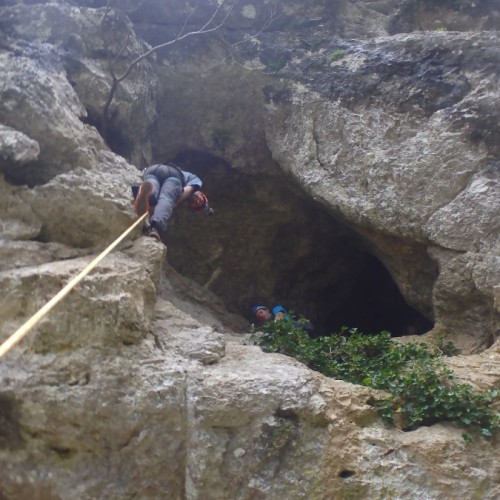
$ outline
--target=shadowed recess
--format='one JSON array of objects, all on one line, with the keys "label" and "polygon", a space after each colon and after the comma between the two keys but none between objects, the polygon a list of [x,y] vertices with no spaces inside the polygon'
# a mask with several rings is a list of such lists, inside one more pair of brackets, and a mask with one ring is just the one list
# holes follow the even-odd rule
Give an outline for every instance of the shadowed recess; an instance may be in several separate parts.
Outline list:
[{"label": "shadowed recess", "polygon": [[183,210],[176,210],[166,236],[169,263],[180,273],[191,278],[221,297],[229,311],[243,315],[252,321],[249,311],[251,304],[260,303],[272,306],[278,303],[310,319],[320,333],[326,334],[338,331],[342,326],[355,327],[366,333],[375,333],[386,329],[396,336],[412,333],[422,334],[432,328],[432,322],[407,304],[385,267],[370,252],[360,236],[317,204],[308,199],[293,181],[271,175],[252,175],[239,173],[220,158],[187,150],[176,158],[176,162],[184,168],[199,175],[204,183],[203,188],[216,212],[213,217],[206,217]]}]

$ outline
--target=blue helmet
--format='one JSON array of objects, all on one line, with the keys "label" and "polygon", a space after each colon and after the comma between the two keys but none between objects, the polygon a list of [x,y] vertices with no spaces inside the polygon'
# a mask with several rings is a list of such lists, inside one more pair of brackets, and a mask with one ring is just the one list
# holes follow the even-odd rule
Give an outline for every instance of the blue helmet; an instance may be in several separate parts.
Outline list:
[{"label": "blue helmet", "polygon": [[285,314],[287,313],[286,309],[282,306],[280,305],[276,305],[272,310],[273,315],[276,316],[279,312],[283,312]]}]

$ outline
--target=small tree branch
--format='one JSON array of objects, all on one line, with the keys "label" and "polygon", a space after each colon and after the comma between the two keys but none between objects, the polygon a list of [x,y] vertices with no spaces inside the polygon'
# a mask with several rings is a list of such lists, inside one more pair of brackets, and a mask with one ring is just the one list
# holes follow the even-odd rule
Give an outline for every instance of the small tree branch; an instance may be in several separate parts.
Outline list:
[{"label": "small tree branch", "polygon": [[271,11],[270,14],[262,26],[257,33],[244,39],[234,43],[230,44],[224,41],[228,46],[233,47],[242,43],[245,43],[251,40],[258,38],[258,36],[270,26],[274,21],[280,17],[281,17],[281,14],[276,15],[276,11]]},{"label": "small tree branch", "polygon": [[198,8],[199,4],[199,1],[197,0],[195,7],[192,10],[186,18],[184,23],[179,33],[176,37],[177,39],[183,33],[189,21],[194,14]]},{"label": "small tree branch", "polygon": [[[104,35],[105,31],[104,25],[109,16],[111,9],[112,0],[107,0],[103,17],[101,21],[101,37],[105,46],[108,50],[108,65],[111,77],[111,82],[110,89],[103,108],[101,128],[101,132],[106,140],[108,134],[109,114],[112,101],[120,83],[127,78],[135,67],[142,61],[159,50],[168,47],[189,37],[211,33],[219,29],[225,24],[235,5],[235,0],[231,4],[221,20],[211,27],[226,4],[226,0],[220,1],[210,17],[201,28],[187,32],[185,32],[190,20],[199,8],[199,0],[196,0],[196,4],[191,11],[186,17],[183,25],[178,34],[172,39],[168,41],[154,46],[132,60],[121,74],[117,75],[116,70],[116,65],[126,49],[130,40],[130,33],[119,49],[114,58],[111,58],[110,43]],[[272,11],[258,32],[253,35],[233,44],[229,44],[222,39],[225,44],[232,47],[245,42],[255,39],[275,21],[279,16],[276,11]],[[144,0],[139,4],[143,4]]]},{"label": "small tree branch", "polygon": [[126,70],[116,79],[120,82],[126,78],[138,63],[145,59],[158,50],[174,44],[188,37],[198,35],[209,33],[215,31],[224,25],[234,6],[234,2],[231,6],[221,22],[212,28],[207,28],[214,19],[224,3],[224,0],[217,8],[208,22],[200,29],[186,33],[177,35],[177,37],[167,42],[157,45],[153,47],[143,54],[139,56],[131,62]]}]

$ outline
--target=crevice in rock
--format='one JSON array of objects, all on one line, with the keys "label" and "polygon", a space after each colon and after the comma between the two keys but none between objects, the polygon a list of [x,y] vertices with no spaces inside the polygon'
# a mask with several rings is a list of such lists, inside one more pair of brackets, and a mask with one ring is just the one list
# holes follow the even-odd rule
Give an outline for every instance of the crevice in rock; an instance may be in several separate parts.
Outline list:
[{"label": "crevice in rock", "polygon": [[74,450],[68,448],[55,446],[53,446],[49,448],[56,453],[59,457],[59,458],[67,460],[71,458],[78,453]]},{"label": "crevice in rock", "polygon": [[14,186],[20,186],[27,185],[30,189],[39,184],[43,184],[49,180],[37,174],[37,170],[45,169],[43,165],[36,161],[32,161],[21,165],[6,165],[3,169],[4,177],[6,182]]},{"label": "crevice in rock", "polygon": [[164,343],[159,335],[157,334],[151,329],[149,332],[149,333],[153,338],[154,343],[155,347],[156,348],[163,352],[165,351],[165,347]]},{"label": "crevice in rock", "polygon": [[281,419],[289,420],[294,422],[298,422],[298,415],[292,410],[287,410],[280,408],[278,408],[275,413],[275,417]]},{"label": "crevice in rock", "polygon": [[355,475],[355,472],[350,470],[349,470],[345,469],[347,470],[342,470],[338,475],[340,478],[345,479],[349,478]]},{"label": "crevice in rock", "polygon": [[126,158],[130,158],[133,150],[134,143],[126,135],[122,127],[113,126],[113,124],[116,120],[116,113],[109,118],[109,123],[104,131],[102,116],[94,110],[86,107],[87,117],[80,117],[80,121],[84,124],[94,126],[109,147],[113,152]]},{"label": "crevice in rock", "polygon": [[176,210],[166,236],[169,263],[180,273],[195,281],[221,298],[229,311],[241,315],[254,322],[249,312],[252,304],[261,303],[271,306],[280,304],[311,319],[319,333],[328,334],[338,331],[343,326],[354,327],[368,334],[388,330],[395,336],[424,333],[433,327],[432,321],[408,305],[385,267],[371,252],[366,243],[355,230],[331,214],[323,207],[309,199],[293,181],[282,176],[244,174],[234,169],[221,158],[196,151],[185,151],[173,160],[185,169],[199,175],[204,183],[203,188],[216,212],[214,217],[204,217],[186,210]]},{"label": "crevice in rock", "polygon": [[16,449],[20,447],[23,441],[19,427],[19,414],[18,405],[14,398],[6,393],[0,393],[0,449]]}]

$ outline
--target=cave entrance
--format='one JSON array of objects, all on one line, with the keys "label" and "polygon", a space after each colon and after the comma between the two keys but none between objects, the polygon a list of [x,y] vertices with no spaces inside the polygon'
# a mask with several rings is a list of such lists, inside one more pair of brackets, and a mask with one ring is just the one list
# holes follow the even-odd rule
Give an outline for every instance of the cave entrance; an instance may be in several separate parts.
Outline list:
[{"label": "cave entrance", "polygon": [[343,303],[332,307],[331,313],[325,317],[325,321],[328,331],[338,331],[344,325],[368,333],[377,333],[384,330],[390,331],[393,336],[400,336],[425,333],[433,328],[433,322],[407,304],[394,281],[387,270],[380,261],[370,254],[366,254],[356,281],[349,295]]},{"label": "cave entrance", "polygon": [[376,333],[386,329],[396,336],[428,331],[432,326],[432,322],[407,304],[385,267],[369,251],[360,236],[305,196],[297,186],[284,182],[282,176],[242,174],[217,157],[187,150],[174,160],[179,166],[200,176],[204,183],[203,188],[216,212],[213,217],[205,217],[186,210],[176,210],[166,236],[169,263],[180,273],[196,281],[220,297],[229,311],[253,320],[249,312],[251,305],[259,303],[271,306],[280,304],[309,318],[315,325],[317,331],[326,334],[338,331],[341,326],[354,327],[366,333]]}]

